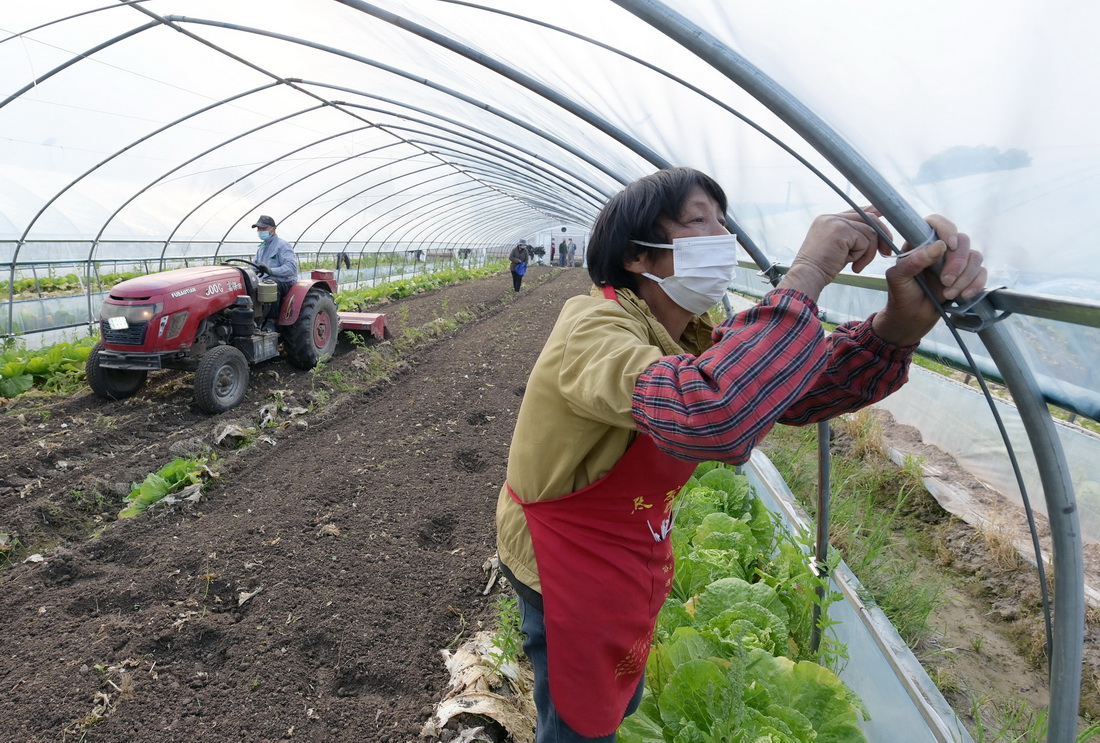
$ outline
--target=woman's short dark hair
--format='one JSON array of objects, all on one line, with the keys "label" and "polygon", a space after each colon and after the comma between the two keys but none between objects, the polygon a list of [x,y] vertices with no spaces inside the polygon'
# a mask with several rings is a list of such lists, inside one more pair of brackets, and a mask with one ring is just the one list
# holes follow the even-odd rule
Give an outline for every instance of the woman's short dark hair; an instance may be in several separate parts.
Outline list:
[{"label": "woman's short dark hair", "polygon": [[686,167],[666,168],[634,181],[607,202],[596,219],[587,248],[587,263],[590,276],[596,285],[637,290],[636,275],[624,269],[624,264],[646,254],[655,259],[658,248],[636,245],[632,240],[659,243],[669,243],[668,236],[658,224],[661,219],[677,220],[688,195],[698,186],[717,203],[721,213],[727,210],[726,196],[716,181],[700,171]]}]

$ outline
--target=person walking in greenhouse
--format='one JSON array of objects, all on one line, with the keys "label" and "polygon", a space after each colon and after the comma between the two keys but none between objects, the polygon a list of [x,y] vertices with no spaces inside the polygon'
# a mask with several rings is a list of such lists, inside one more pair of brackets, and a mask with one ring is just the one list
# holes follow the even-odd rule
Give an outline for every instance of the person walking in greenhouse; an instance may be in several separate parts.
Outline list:
[{"label": "person walking in greenhouse", "polygon": [[566,240],[565,241],[564,237],[558,246],[559,260],[559,267],[565,267],[566,264],[568,247]]},{"label": "person walking in greenhouse", "polygon": [[278,284],[278,302],[271,305],[265,318],[264,330],[275,330],[275,319],[283,298],[297,280],[298,270],[298,260],[295,252],[288,242],[276,234],[276,223],[273,218],[267,215],[261,215],[252,227],[257,230],[257,235],[261,242],[253,262],[257,265],[261,273],[260,279],[270,278]]},{"label": "person walking in greenhouse", "polygon": [[[655,618],[670,589],[673,565],[669,534],[674,516],[671,502],[701,460],[741,464],[775,423],[804,425],[860,409],[885,397],[904,385],[915,345],[938,322],[937,308],[917,283],[921,274],[941,300],[975,296],[987,278],[980,253],[969,249],[969,238],[942,216],[927,218],[940,239],[917,250],[904,245],[901,256],[886,272],[888,295],[883,309],[862,321],[846,323],[826,337],[817,316],[817,296],[847,264],[858,272],[890,248],[854,210],[816,218],[783,281],[754,307],[713,326],[706,315],[723,297],[736,262],[736,239],[725,227],[726,195],[712,178],[691,168],[670,168],[635,181],[607,202],[596,219],[587,249],[588,271],[595,285],[589,294],[567,300],[529,377],[509,451],[507,477],[497,503],[498,551],[503,570],[519,596],[525,652],[534,667],[537,742],[614,741],[621,721],[639,706]],[[928,270],[943,257],[941,279]],[[553,445],[556,457],[542,456]]]},{"label": "person walking in greenhouse", "polygon": [[527,269],[530,258],[530,251],[524,240],[521,240],[509,254],[510,270],[513,282],[514,292],[520,292],[522,281]]},{"label": "person walking in greenhouse", "polygon": [[576,245],[572,239],[570,238],[567,243],[568,251],[567,265],[570,267],[575,267]]}]

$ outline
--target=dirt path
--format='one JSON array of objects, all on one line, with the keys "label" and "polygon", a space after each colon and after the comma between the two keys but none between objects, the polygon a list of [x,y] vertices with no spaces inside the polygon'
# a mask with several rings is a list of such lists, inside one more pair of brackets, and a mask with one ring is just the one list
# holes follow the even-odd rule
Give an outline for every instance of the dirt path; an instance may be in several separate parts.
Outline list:
[{"label": "dirt path", "polygon": [[[85,392],[59,399],[24,397],[0,407],[0,529],[11,564],[0,570],[0,741],[260,741],[289,740],[391,743],[414,741],[448,681],[438,651],[493,622],[495,591],[486,596],[483,563],[494,551],[493,515],[514,420],[532,364],[565,298],[588,291],[587,272],[533,267],[517,297],[506,274],[401,300],[384,307],[395,338],[363,347],[342,343],[334,360],[311,374],[276,361],[257,367],[244,405],[221,416],[204,416],[192,406],[190,378],[177,372],[158,372],[136,398],[107,405]],[[217,476],[198,503],[153,509],[135,519],[115,520],[129,487],[178,455],[206,455]],[[237,424],[246,435],[217,440],[228,424]],[[970,616],[974,633],[989,618]]]},{"label": "dirt path", "polygon": [[[349,346],[317,374],[298,373],[279,361],[260,367],[244,406],[210,419],[191,409],[189,380],[166,372],[132,401],[105,406],[86,392],[62,401],[9,403],[0,424],[0,528],[47,558],[13,565],[0,574],[2,741],[137,741],[232,740],[413,741],[447,681],[438,651],[491,618],[493,596],[483,596],[483,562],[494,553],[493,513],[514,420],[529,370],[564,298],[587,290],[587,272],[534,270],[516,298],[505,275],[395,303],[384,310],[394,319],[395,340],[379,359]],[[208,448],[218,454],[212,466],[220,475],[198,504],[116,522],[120,493],[180,453]],[[277,400],[315,410],[296,417],[284,410],[243,449],[213,446],[217,426],[230,420],[255,427],[265,406]],[[435,340],[426,332],[413,349],[398,353],[403,337],[442,315],[476,315],[475,319]],[[90,540],[76,537],[98,518],[101,533]],[[386,366],[389,381],[371,382],[370,367]]]}]

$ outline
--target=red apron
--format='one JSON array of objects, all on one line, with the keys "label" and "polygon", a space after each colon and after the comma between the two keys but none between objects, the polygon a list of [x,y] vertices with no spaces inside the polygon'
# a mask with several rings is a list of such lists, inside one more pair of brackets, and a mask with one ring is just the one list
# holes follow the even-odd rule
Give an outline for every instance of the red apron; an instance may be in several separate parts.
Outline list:
[{"label": "red apron", "polygon": [[560,717],[574,730],[587,737],[608,736],[618,728],[645,668],[657,615],[672,586],[673,558],[670,538],[673,500],[698,463],[677,459],[659,450],[649,436],[640,434],[611,471],[586,488],[554,500],[527,503],[520,501],[509,486],[509,493],[523,508],[532,537],[542,590],[547,639],[548,673],[551,694]]}]

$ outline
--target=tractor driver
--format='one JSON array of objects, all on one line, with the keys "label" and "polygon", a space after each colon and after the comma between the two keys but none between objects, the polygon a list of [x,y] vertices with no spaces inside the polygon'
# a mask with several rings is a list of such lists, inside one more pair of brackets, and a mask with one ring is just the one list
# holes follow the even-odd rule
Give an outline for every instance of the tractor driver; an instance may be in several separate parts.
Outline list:
[{"label": "tractor driver", "polygon": [[257,235],[262,242],[258,248],[254,261],[261,273],[260,280],[270,278],[278,284],[278,301],[269,308],[265,317],[264,330],[276,330],[275,320],[283,299],[297,280],[298,272],[298,259],[290,244],[276,235],[276,224],[272,217],[262,214],[252,227],[257,229]]}]

